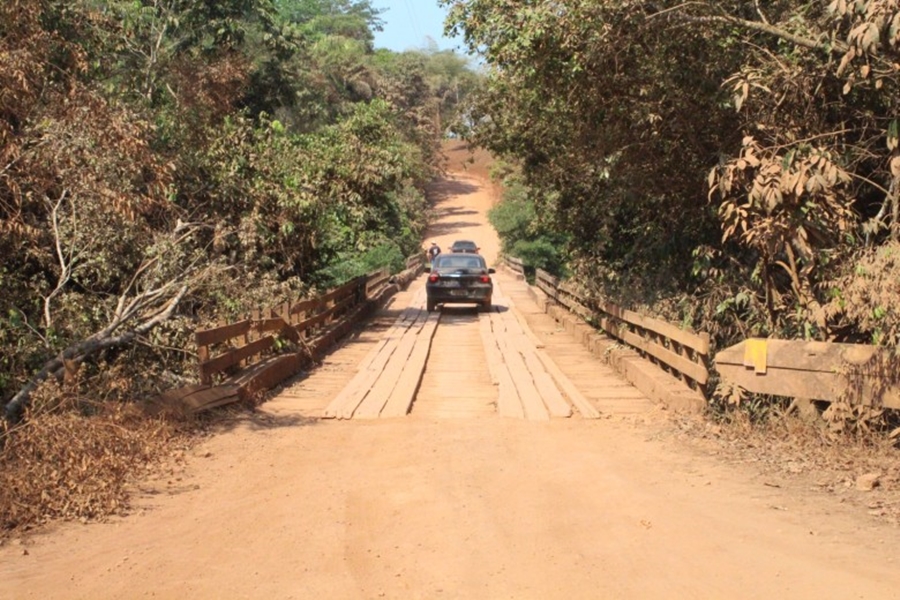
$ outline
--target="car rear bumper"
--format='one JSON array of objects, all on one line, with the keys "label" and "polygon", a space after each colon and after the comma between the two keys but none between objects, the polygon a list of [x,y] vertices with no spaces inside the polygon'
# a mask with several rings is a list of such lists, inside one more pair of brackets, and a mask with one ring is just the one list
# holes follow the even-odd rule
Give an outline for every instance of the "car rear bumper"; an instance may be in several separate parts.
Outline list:
[{"label": "car rear bumper", "polygon": [[481,303],[485,300],[490,299],[492,295],[492,287],[485,286],[464,289],[456,288],[427,288],[427,295],[428,299],[437,303]]}]

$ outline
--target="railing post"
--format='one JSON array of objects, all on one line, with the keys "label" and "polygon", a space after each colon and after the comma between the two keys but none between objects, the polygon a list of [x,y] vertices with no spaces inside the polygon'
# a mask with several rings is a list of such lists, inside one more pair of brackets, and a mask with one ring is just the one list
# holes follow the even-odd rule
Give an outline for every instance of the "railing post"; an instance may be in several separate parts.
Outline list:
[{"label": "railing post", "polygon": [[203,366],[204,363],[209,360],[209,347],[206,345],[198,345],[197,351],[198,355],[198,372],[201,383],[205,385],[211,385],[211,376],[204,371]]}]

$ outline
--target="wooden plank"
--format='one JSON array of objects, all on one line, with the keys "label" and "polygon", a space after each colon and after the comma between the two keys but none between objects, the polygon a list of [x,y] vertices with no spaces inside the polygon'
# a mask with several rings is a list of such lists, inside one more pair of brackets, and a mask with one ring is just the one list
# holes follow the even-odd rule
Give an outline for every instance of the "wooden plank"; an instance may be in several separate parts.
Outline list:
[{"label": "wooden plank", "polygon": [[543,364],[558,386],[578,410],[582,417],[590,419],[596,419],[600,417],[600,414],[590,401],[582,394],[574,384],[562,371],[547,353],[541,350],[537,350],[536,354]]},{"label": "wooden plank", "polygon": [[398,382],[381,413],[382,417],[387,418],[404,416],[409,413],[421,382],[433,340],[441,315],[438,311],[427,315],[427,320],[417,336],[413,350]]},{"label": "wooden plank", "polygon": [[515,257],[509,256],[504,256],[504,263],[514,272],[519,275],[525,275],[525,267],[524,262],[520,259]]},{"label": "wooden plank", "polygon": [[742,365],[718,364],[716,368],[724,380],[737,384],[748,391],[755,393],[829,401],[837,400],[845,384],[842,377],[835,373],[828,372],[770,368],[766,374],[757,374],[751,369],[746,368]]},{"label": "wooden plank", "polygon": [[169,390],[159,395],[154,401],[169,404],[176,404],[184,398],[196,392],[210,388],[210,386],[202,383],[198,383]]},{"label": "wooden plank", "polygon": [[382,336],[378,343],[368,352],[359,365],[359,369],[364,370],[369,369],[378,356],[392,340],[400,338],[405,330],[414,322],[422,309],[415,307],[407,307]]},{"label": "wooden plank", "polygon": [[428,318],[428,313],[423,313],[411,327],[404,333],[395,350],[369,392],[362,401],[354,412],[352,417],[363,419],[373,419],[378,417],[385,406],[401,377],[414,347],[418,336]]},{"label": "wooden plank", "polygon": [[507,328],[507,333],[511,346],[517,349],[521,355],[533,381],[535,387],[539,394],[551,417],[568,418],[572,416],[572,408],[565,400],[560,392],[536,355],[536,348],[525,332],[527,325],[523,326],[522,322],[516,317],[513,302],[508,300],[509,309],[502,316]]},{"label": "wooden plank", "polygon": [[620,327],[616,322],[604,318],[601,322],[604,331],[614,337],[637,349],[641,350],[694,380],[701,385],[707,384],[709,373],[705,366],[692,361],[666,348],[653,343],[649,340]]},{"label": "wooden plank", "polygon": [[227,383],[226,385],[218,386],[199,391],[183,399],[183,407],[190,413],[194,413],[209,409],[218,406],[238,401],[238,387]]},{"label": "wooden plank", "polygon": [[338,302],[333,306],[315,315],[301,321],[293,327],[300,334],[326,322],[338,312],[345,308],[355,303],[355,297],[349,297]]},{"label": "wooden plank", "polygon": [[358,291],[365,285],[366,276],[360,276],[320,296],[319,300],[323,303],[351,296],[355,296]]},{"label": "wooden plank", "polygon": [[623,333],[622,339],[630,345],[643,351],[689,377],[701,385],[707,384],[709,376],[706,367],[683,357],[672,351],[636,334],[627,331]]},{"label": "wooden plank", "polygon": [[536,281],[541,282],[553,289],[554,293],[559,284],[559,280],[542,269],[536,269]]},{"label": "wooden plank", "polygon": [[538,338],[536,334],[530,328],[525,317],[514,305],[510,304],[509,308],[512,312],[527,337],[535,348],[544,348],[545,346],[544,342]]},{"label": "wooden plank", "polygon": [[492,385],[496,386],[499,385],[499,371],[502,360],[499,350],[494,341],[489,313],[479,313],[479,328],[491,380]]},{"label": "wooden plank", "polygon": [[[496,360],[495,366],[498,390],[497,407],[498,413],[504,417],[524,419],[525,415],[523,404],[503,356],[498,340],[505,333],[505,327],[497,312],[481,313],[486,318],[490,327],[483,339],[487,353],[492,354]],[[494,295],[496,305],[502,302],[502,291],[495,286]]]},{"label": "wooden plank", "polygon": [[279,335],[296,343],[300,341],[300,335],[295,328],[290,325],[283,317],[273,317],[271,318],[261,319],[254,324],[253,330],[259,333],[264,333],[275,332]]},{"label": "wooden plank", "polygon": [[[854,365],[863,365],[874,358],[881,349],[874,345],[834,343],[798,340],[777,340],[771,339],[766,341],[766,373],[757,375],[753,368],[744,366],[744,342],[721,351],[715,356],[716,369],[723,377],[751,392],[765,394],[830,401],[838,400],[843,396],[849,383],[844,373]],[[900,387],[888,385],[876,393],[863,375],[863,388],[856,394],[864,404],[884,406],[888,408],[900,408]]]},{"label": "wooden plank", "polygon": [[[518,393],[526,417],[530,420],[549,420],[549,415],[522,357],[510,343],[506,336],[497,336],[498,345],[514,385]],[[502,320],[499,313],[492,313],[492,323],[496,323]]]},{"label": "wooden plank", "polygon": [[251,330],[252,320],[247,319],[235,323],[203,330],[199,330],[195,332],[195,343],[199,346],[206,346],[227,341],[235,337],[242,336]]},{"label": "wooden plank", "polygon": [[[856,365],[866,364],[880,350],[877,346],[862,344],[833,343],[816,341],[767,339],[766,344],[766,363],[768,367],[801,370],[840,370],[843,364]],[[715,357],[716,364],[743,364],[745,344],[743,342],[718,352]]]},{"label": "wooden plank", "polygon": [[380,372],[384,369],[388,361],[409,328],[415,325],[423,315],[428,313],[422,309],[414,309],[409,320],[401,324],[399,329],[390,337],[385,340],[385,343],[381,350],[367,366],[368,370]]},{"label": "wooden plank", "polygon": [[[704,333],[698,334],[678,327],[662,320],[640,314],[620,307],[610,302],[597,303],[597,310],[608,314],[620,320],[663,336],[691,349],[705,356],[709,356],[709,335]],[[582,316],[591,316],[590,302],[582,296],[574,287],[551,276],[539,268],[536,281],[540,289],[567,307],[573,312]]]},{"label": "wooden plank", "polygon": [[299,302],[290,307],[290,311],[291,315],[294,315],[302,313],[307,313],[318,308],[324,304],[319,298],[311,298]]},{"label": "wooden plank", "polygon": [[623,309],[610,302],[597,305],[600,310],[616,318],[646,330],[651,331],[692,349],[705,356],[709,356],[709,334],[697,334],[656,318],[642,315],[633,311]]},{"label": "wooden plank", "polygon": [[299,372],[308,359],[294,353],[273,357],[265,362],[255,366],[251,373],[242,374],[233,380],[239,387],[239,396],[243,399],[248,399],[260,392],[274,387],[283,381]]},{"label": "wooden plank", "polygon": [[[365,368],[360,368],[354,376],[325,409],[323,413],[323,418],[351,418],[355,410],[368,394],[391,355],[396,348],[399,341],[399,336],[388,338]],[[415,309],[417,316],[420,309]]]},{"label": "wooden plank", "polygon": [[520,397],[507,367],[504,363],[499,371],[498,398],[498,411],[501,416],[521,419],[525,418],[524,408]]},{"label": "wooden plank", "polygon": [[237,364],[242,360],[252,356],[268,349],[274,344],[274,338],[271,336],[267,336],[240,348],[234,349],[220,355],[205,362],[200,364],[201,375],[210,375],[221,372],[228,368]]}]

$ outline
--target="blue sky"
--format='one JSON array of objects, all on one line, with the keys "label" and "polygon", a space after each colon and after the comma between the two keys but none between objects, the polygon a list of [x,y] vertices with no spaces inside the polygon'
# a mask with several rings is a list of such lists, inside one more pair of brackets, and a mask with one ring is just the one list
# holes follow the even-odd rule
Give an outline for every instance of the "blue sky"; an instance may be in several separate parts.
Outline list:
[{"label": "blue sky", "polygon": [[440,50],[454,49],[462,53],[461,38],[452,39],[443,37],[443,22],[446,15],[446,9],[440,7],[437,0],[372,0],[372,7],[386,9],[380,16],[385,23],[384,32],[375,32],[375,46],[400,52],[405,50],[424,48],[428,46],[428,38],[433,39]]}]

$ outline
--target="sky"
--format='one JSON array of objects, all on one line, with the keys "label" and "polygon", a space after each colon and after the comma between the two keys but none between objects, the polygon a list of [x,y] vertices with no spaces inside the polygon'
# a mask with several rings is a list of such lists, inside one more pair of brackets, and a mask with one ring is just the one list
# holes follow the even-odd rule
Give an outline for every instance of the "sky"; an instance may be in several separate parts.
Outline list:
[{"label": "sky", "polygon": [[406,50],[425,48],[429,46],[429,38],[434,40],[440,50],[456,50],[463,54],[461,38],[447,38],[443,36],[443,23],[447,10],[438,5],[438,0],[372,0],[372,7],[386,9],[380,16],[385,23],[383,32],[375,32],[375,48],[385,48],[399,52]]}]

